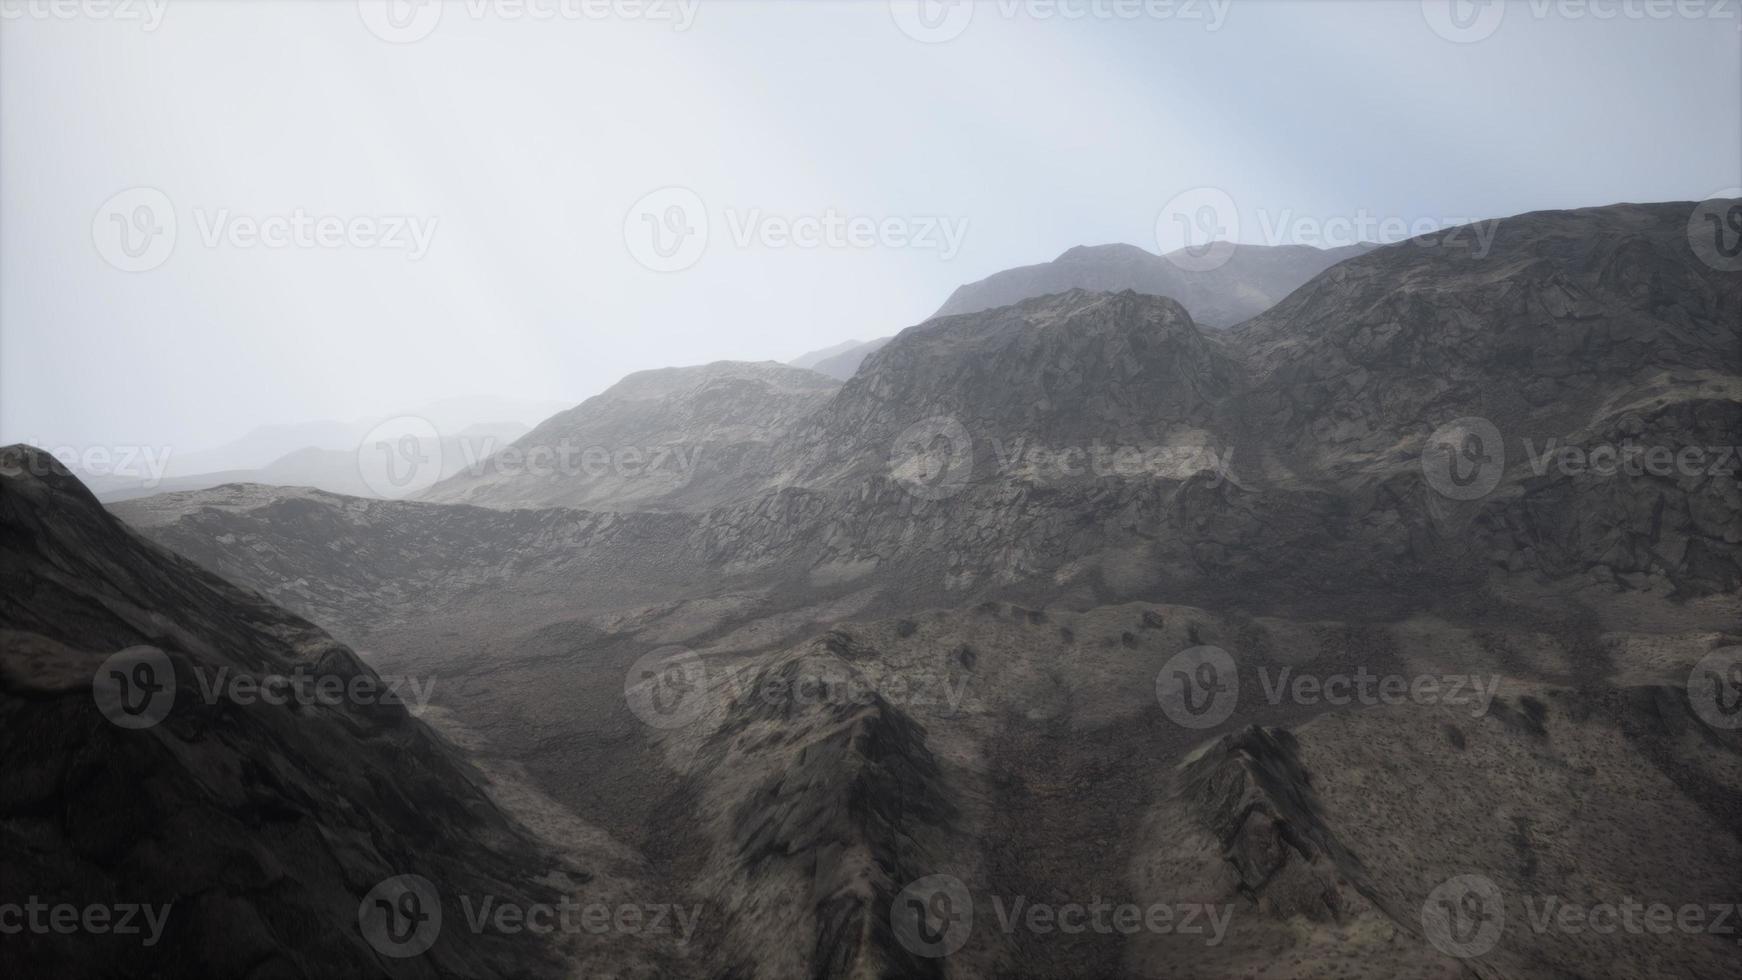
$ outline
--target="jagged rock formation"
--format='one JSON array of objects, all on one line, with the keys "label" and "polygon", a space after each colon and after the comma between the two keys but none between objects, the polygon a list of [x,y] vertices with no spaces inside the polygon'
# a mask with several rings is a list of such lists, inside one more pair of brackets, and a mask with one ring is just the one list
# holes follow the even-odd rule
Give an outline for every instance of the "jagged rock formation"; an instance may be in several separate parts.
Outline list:
[{"label": "jagged rock formation", "polygon": [[421,498],[435,502],[471,503],[495,507],[604,507],[615,510],[700,510],[742,493],[767,466],[767,446],[797,421],[821,405],[837,387],[834,381],[815,372],[773,363],[718,362],[710,365],[638,372],[576,407],[551,417],[513,444],[513,448],[431,488]]},{"label": "jagged rock formation", "polygon": [[[1152,813],[1133,871],[1152,900],[1207,896],[1239,901],[1227,942],[1191,951],[1147,936],[1127,951],[1131,975],[1287,977],[1303,962],[1354,977],[1724,976],[1742,962],[1733,932],[1645,929],[1643,906],[1679,909],[1728,903],[1729,865],[1742,858],[1736,808],[1742,789],[1742,742],[1693,718],[1680,689],[1650,685],[1579,691],[1524,683],[1479,717],[1441,705],[1412,704],[1325,714],[1291,729],[1250,727],[1204,744],[1180,767],[1178,789]],[[1472,928],[1445,928],[1448,902],[1454,916],[1473,906]],[[1621,925],[1621,906],[1638,902],[1631,929]],[[1564,906],[1577,911],[1577,920],[1555,918]]]},{"label": "jagged rock formation", "polygon": [[1191,312],[1194,321],[1212,328],[1230,327],[1265,311],[1318,274],[1344,260],[1362,254],[1375,246],[1363,244],[1327,249],[1298,245],[1273,246],[1241,245],[1235,247],[1225,265],[1210,271],[1191,271],[1169,260],[1129,244],[1073,247],[1051,262],[1007,270],[958,288],[934,316],[951,316],[1011,305],[1029,298],[1079,289],[1094,292],[1121,292],[1127,290],[1173,298]]}]

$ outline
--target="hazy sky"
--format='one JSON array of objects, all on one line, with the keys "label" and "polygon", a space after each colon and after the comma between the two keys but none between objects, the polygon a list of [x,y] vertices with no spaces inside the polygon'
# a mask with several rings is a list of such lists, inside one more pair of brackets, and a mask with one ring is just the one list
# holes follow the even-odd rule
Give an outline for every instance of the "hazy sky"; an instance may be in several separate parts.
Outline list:
[{"label": "hazy sky", "polygon": [[349,0],[0,1],[0,441],[206,448],[261,423],[376,416],[456,394],[579,401],[634,369],[726,359],[784,359],[852,337],[871,339],[925,319],[958,284],[1088,243],[1125,241],[1158,251],[1157,216],[1212,187],[1237,206],[1241,241],[1297,240],[1365,218],[1437,222],[1629,200],[1697,199],[1742,183],[1742,30],[1732,3],[1703,17],[1654,17],[1646,0],[1437,9],[1414,2],[1010,2],[920,10],[878,2],[453,1],[441,7]]}]

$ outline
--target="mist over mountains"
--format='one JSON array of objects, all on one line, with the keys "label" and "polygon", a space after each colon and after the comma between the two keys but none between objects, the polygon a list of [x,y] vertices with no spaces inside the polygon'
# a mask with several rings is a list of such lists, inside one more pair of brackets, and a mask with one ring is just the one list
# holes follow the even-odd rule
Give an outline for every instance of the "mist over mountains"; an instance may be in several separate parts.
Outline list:
[{"label": "mist over mountains", "polygon": [[1058,0],[517,0],[200,3],[0,0],[0,980],[1163,980],[1657,980],[1742,974],[1742,14],[1729,2]]},{"label": "mist over mountains", "polygon": [[1742,11],[1732,2],[1056,0],[519,0],[191,3],[30,0],[0,15],[0,978],[402,980],[1645,980],[1742,977]]},{"label": "mist over mountains", "polygon": [[[1722,906],[1742,855],[1742,743],[1726,721],[1742,576],[1735,432],[1742,431],[1742,281],[1690,245],[1688,202],[1529,213],[1502,220],[1480,250],[1454,231],[1332,256],[1267,250],[1175,298],[1155,255],[1091,248],[961,288],[939,314],[876,345],[843,381],[822,368],[868,345],[816,352],[804,366],[732,361],[640,371],[456,470],[451,446],[420,444],[423,488],[404,500],[243,481],[100,503],[46,453],[13,446],[4,455],[4,713],[8,730],[53,733],[10,744],[6,875],[36,891],[160,897],[160,942],[141,958],[122,944],[9,944],[9,963],[134,975],[266,964],[287,974],[944,977],[1236,976],[1289,963],[1370,976],[1722,975],[1738,961],[1727,933],[1641,934],[1618,946],[1528,928],[1543,895],[1585,909],[1637,893],[1666,908]],[[1168,926],[1065,933],[1035,926],[1015,904],[1059,914],[1165,916]],[[315,700],[238,696],[326,676],[398,697]],[[513,929],[567,907],[636,927]],[[1455,919],[1467,909],[1510,919],[1493,933]]]}]

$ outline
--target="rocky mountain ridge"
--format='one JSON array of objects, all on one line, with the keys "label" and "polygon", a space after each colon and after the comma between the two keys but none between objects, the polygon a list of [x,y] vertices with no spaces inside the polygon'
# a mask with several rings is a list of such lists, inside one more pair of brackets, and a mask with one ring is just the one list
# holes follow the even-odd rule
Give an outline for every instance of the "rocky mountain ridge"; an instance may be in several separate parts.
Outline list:
[{"label": "rocky mountain ridge", "polygon": [[933,317],[956,315],[1016,304],[1028,298],[1079,289],[1094,292],[1134,292],[1171,297],[1188,309],[1196,322],[1210,328],[1227,328],[1263,312],[1323,271],[1348,258],[1363,254],[1376,246],[1365,243],[1326,249],[1303,245],[1272,246],[1240,244],[1231,246],[1226,262],[1205,270],[1175,254],[1158,255],[1128,244],[1072,247],[1051,262],[1006,270],[958,288]]}]

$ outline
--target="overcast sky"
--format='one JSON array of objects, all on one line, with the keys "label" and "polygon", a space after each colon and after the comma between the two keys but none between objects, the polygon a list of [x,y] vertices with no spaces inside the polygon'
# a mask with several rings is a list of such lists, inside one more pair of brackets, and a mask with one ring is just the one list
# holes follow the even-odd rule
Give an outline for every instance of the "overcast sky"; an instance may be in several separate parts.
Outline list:
[{"label": "overcast sky", "polygon": [[259,424],[383,415],[456,394],[578,402],[635,369],[727,359],[789,359],[815,347],[888,334],[929,316],[957,285],[1085,243],[1128,242],[1159,251],[1158,220],[1174,204],[1225,193],[1243,241],[1303,240],[1328,227],[1333,245],[1362,219],[1416,225],[1625,201],[1698,199],[1742,182],[1742,36],[1733,3],[1708,17],[1648,17],[1645,0],[1613,0],[1610,19],[1538,2],[1454,17],[1416,2],[1063,3],[1088,16],[1051,16],[1052,4],[989,0],[969,12],[862,2],[654,2],[627,18],[596,0],[456,0],[438,9],[341,0],[298,2],[0,0],[0,441],[207,448]]}]

